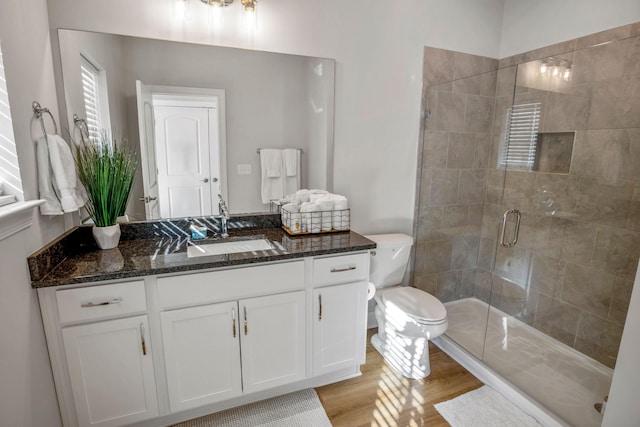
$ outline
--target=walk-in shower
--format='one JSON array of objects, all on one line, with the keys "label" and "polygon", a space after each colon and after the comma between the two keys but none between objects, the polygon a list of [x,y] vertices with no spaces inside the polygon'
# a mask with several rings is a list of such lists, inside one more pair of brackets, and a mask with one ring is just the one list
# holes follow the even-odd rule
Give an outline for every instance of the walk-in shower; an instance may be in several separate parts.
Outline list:
[{"label": "walk-in shower", "polygon": [[414,285],[435,295],[448,307],[449,329],[444,340],[456,344],[568,425],[599,426],[603,417],[596,409],[608,393],[640,253],[640,91],[640,37],[618,37],[625,32],[612,33],[617,38],[605,43],[585,38],[500,61],[425,47],[425,107],[430,113],[425,121],[417,208],[415,260],[412,273]]}]

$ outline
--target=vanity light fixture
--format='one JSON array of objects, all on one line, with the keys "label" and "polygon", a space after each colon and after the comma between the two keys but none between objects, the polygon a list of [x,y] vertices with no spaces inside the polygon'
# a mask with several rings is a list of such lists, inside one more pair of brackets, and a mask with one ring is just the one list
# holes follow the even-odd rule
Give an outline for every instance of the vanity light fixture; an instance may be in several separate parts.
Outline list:
[{"label": "vanity light fixture", "polygon": [[257,0],[241,0],[241,3],[243,7],[246,12],[255,13],[257,4]]},{"label": "vanity light fixture", "polygon": [[[201,0],[201,2],[214,7],[227,7],[231,5],[235,0]],[[257,0],[240,0],[243,7],[244,11],[249,12],[256,12]],[[189,1],[187,0],[180,0],[183,1]]]},{"label": "vanity light fixture", "polygon": [[561,58],[547,57],[549,58],[542,59],[538,70],[540,76],[547,77],[560,78],[565,81],[571,80],[572,72],[572,63],[569,61]]},{"label": "vanity light fixture", "polygon": [[[241,5],[244,12],[243,17],[244,24],[247,28],[251,28],[255,27],[255,16],[257,4],[257,0],[240,0]],[[233,4],[234,0],[199,0],[203,3],[213,7],[212,12],[212,19],[220,24],[221,18],[221,11],[225,8]],[[189,0],[181,0],[185,2]]]},{"label": "vanity light fixture", "polygon": [[230,6],[233,2],[233,0],[200,0],[204,3],[211,6],[216,7],[225,7]]}]

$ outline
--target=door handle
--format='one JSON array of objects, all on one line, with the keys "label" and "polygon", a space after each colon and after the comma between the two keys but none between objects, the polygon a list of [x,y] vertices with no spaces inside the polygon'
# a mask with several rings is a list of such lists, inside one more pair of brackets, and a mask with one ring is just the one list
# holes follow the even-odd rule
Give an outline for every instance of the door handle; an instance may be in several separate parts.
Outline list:
[{"label": "door handle", "polygon": [[207,183],[209,182],[209,179],[207,178],[205,178],[201,180],[202,182]]},{"label": "door handle", "polygon": [[139,200],[140,201],[147,203],[151,203],[149,202],[153,201],[157,200],[157,197],[150,196],[146,196],[144,197],[140,197]]},{"label": "door handle", "polygon": [[[519,233],[519,229],[521,218],[521,212],[517,209],[510,209],[504,212],[502,222],[501,228],[499,245],[503,247],[509,248],[514,246],[517,242]],[[507,226],[508,218],[511,214],[514,214],[516,218],[513,233],[513,239],[509,242],[505,242],[506,226]]]}]

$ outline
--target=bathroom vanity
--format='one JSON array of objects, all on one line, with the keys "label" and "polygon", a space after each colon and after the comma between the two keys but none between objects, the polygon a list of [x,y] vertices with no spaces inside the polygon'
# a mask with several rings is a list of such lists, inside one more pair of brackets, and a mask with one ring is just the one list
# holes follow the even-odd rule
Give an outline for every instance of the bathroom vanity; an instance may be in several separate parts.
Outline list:
[{"label": "bathroom vanity", "polygon": [[[81,226],[29,257],[34,287],[38,293],[60,408],[65,426],[167,425],[276,395],[347,379],[360,374],[359,367],[365,360],[367,296],[370,251],[376,244],[353,232],[291,237],[278,228],[234,230],[225,242],[259,238],[270,242],[272,249],[188,257],[186,248],[195,244],[178,232],[173,237],[159,231],[124,230],[119,248],[101,252],[82,236],[88,231]],[[217,244],[220,240],[208,239],[198,244]]]}]

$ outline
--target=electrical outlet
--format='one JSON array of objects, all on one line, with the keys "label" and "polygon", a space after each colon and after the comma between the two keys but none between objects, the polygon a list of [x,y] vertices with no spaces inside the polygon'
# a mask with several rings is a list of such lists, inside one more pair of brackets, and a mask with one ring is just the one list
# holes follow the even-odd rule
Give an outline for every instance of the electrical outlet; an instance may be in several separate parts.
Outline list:
[{"label": "electrical outlet", "polygon": [[240,175],[251,175],[252,173],[252,171],[251,164],[237,164],[237,174]]}]

